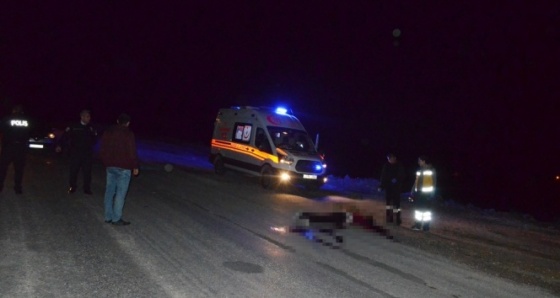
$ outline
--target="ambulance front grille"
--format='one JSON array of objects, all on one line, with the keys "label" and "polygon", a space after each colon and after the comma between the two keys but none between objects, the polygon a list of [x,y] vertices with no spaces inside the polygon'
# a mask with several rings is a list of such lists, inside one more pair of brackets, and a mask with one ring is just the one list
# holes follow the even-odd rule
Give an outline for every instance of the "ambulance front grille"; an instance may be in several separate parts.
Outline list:
[{"label": "ambulance front grille", "polygon": [[297,162],[296,167],[296,171],[306,173],[316,173],[318,174],[322,172],[322,163],[317,161],[305,160],[301,160]]}]

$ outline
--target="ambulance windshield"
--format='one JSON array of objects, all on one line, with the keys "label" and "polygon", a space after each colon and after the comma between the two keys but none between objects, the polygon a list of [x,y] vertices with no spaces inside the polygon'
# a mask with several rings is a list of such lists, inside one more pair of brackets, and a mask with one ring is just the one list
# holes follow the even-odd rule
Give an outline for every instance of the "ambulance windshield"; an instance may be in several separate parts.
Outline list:
[{"label": "ambulance windshield", "polygon": [[305,131],[287,128],[277,127],[268,127],[268,131],[274,144],[278,148],[296,152],[316,153],[313,143]]}]

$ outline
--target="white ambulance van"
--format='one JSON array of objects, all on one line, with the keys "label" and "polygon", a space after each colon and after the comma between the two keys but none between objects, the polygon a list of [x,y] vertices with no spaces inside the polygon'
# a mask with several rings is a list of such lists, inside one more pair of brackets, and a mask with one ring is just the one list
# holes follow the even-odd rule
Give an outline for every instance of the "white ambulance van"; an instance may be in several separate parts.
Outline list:
[{"label": "white ambulance van", "polygon": [[308,188],[313,189],[321,187],[326,181],[326,164],[303,126],[297,118],[285,109],[281,108],[276,109],[263,107],[252,107],[246,106],[219,109],[215,122],[211,147],[210,160],[213,164],[216,173],[221,174],[227,169],[231,169],[259,176],[263,188],[272,188],[282,183],[289,183],[302,184]]}]

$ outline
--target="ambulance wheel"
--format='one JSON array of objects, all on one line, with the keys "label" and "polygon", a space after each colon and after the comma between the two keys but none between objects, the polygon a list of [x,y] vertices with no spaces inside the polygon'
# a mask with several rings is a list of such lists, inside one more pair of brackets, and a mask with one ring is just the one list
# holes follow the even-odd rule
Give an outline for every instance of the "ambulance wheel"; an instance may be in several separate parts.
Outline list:
[{"label": "ambulance wheel", "polygon": [[261,169],[261,184],[263,188],[268,189],[272,188],[274,184],[274,177],[272,168],[268,165],[264,165]]},{"label": "ambulance wheel", "polygon": [[213,163],[215,172],[216,174],[223,175],[225,172],[225,168],[224,164],[223,159],[219,154],[218,156],[216,156]]}]

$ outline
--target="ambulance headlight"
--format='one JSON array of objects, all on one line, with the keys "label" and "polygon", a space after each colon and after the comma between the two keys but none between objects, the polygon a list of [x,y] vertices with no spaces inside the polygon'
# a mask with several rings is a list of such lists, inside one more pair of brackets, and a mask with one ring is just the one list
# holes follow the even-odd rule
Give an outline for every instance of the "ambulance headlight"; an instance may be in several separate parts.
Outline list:
[{"label": "ambulance headlight", "polygon": [[280,173],[280,177],[279,175],[281,181],[288,181],[292,178],[291,177],[288,173],[284,172]]},{"label": "ambulance headlight", "polygon": [[289,156],[281,156],[280,161],[280,163],[290,165],[294,162],[294,158]]},{"label": "ambulance headlight", "polygon": [[316,172],[319,172],[323,169],[323,165],[319,164],[316,164],[315,167],[314,166]]}]

